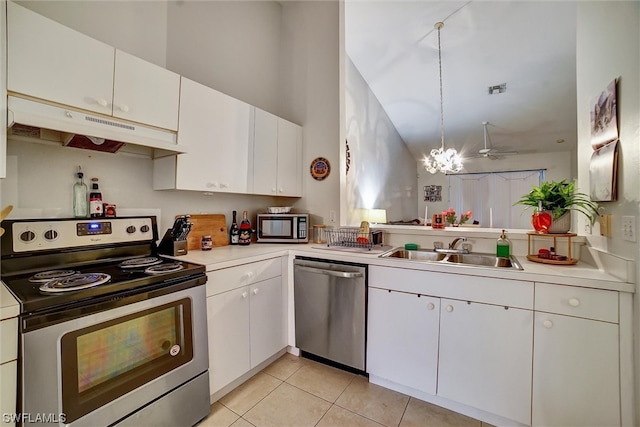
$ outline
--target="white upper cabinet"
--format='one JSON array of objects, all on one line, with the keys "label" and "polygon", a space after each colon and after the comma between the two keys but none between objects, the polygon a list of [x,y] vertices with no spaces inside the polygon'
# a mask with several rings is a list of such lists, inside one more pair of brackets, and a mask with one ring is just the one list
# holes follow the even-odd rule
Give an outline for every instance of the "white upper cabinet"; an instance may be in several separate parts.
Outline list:
[{"label": "white upper cabinet", "polygon": [[198,83],[182,77],[181,86],[178,143],[187,148],[188,153],[154,160],[154,189],[178,189],[214,192],[246,193],[247,189],[251,106],[227,95]]},{"label": "white upper cabinet", "polygon": [[81,109],[113,116],[143,124],[176,131],[178,122],[178,108],[180,88],[180,76],[163,68],[121,51],[16,4],[8,1],[8,69],[7,82],[9,91]]},{"label": "white upper cabinet", "polygon": [[8,2],[8,58],[7,89],[11,91],[91,111],[110,115],[113,90],[114,56],[115,52],[114,48],[71,29],[27,9],[12,2]]},{"label": "white upper cabinet", "polygon": [[295,124],[279,118],[278,123],[278,148],[277,187],[279,196],[302,196],[302,128]]},{"label": "white upper cabinet", "polygon": [[113,101],[113,116],[132,121],[176,131],[178,127],[178,111],[180,91],[180,76],[170,71],[122,51],[116,49]]},{"label": "white upper cabinet", "polygon": [[255,110],[253,149],[253,177],[250,183],[250,193],[279,196],[291,196],[298,197],[302,195],[302,127],[257,108]]}]

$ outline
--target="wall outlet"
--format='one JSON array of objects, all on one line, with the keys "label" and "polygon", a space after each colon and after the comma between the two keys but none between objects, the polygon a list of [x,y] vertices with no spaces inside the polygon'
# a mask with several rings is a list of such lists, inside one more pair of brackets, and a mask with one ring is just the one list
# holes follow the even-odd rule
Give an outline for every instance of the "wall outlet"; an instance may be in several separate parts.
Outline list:
[{"label": "wall outlet", "polygon": [[622,225],[623,239],[628,241],[635,242],[636,240],[636,236],[635,227],[636,229],[635,220],[635,216],[622,216]]},{"label": "wall outlet", "polygon": [[331,223],[335,223],[336,221],[336,211],[332,210],[330,210],[329,213],[329,220]]}]

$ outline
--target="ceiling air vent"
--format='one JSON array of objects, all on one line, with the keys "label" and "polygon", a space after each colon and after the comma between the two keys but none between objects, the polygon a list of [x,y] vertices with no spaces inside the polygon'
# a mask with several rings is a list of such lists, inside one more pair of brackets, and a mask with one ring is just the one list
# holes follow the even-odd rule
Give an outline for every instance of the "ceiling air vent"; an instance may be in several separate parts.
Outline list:
[{"label": "ceiling air vent", "polygon": [[488,92],[491,96],[493,94],[497,94],[506,92],[506,83],[503,83],[499,85],[489,86],[488,88]]}]

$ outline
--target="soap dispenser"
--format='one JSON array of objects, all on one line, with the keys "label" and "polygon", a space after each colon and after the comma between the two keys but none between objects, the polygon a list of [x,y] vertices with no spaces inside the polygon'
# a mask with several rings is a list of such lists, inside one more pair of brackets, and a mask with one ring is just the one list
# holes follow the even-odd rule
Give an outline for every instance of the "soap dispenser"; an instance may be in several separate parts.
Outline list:
[{"label": "soap dispenser", "polygon": [[510,258],[511,244],[510,240],[506,236],[506,231],[503,229],[499,239],[497,240],[496,257]]}]

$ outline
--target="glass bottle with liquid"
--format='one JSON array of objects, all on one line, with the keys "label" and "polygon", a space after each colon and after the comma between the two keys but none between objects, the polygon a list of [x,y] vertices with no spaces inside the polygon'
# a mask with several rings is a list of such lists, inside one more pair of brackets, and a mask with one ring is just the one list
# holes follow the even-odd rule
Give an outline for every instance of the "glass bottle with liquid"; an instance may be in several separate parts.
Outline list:
[{"label": "glass bottle with liquid", "polygon": [[234,209],[234,211],[232,211],[232,221],[231,226],[229,231],[230,239],[230,244],[233,245],[238,245],[239,243],[239,238],[240,230],[237,221],[237,213]]},{"label": "glass bottle with liquid", "polygon": [[102,195],[99,189],[98,182],[98,178],[91,178],[92,186],[89,198],[90,218],[98,218],[103,217],[103,208]]},{"label": "glass bottle with liquid", "polygon": [[241,222],[239,226],[239,232],[238,245],[249,245],[251,242],[251,226],[250,222],[248,218],[248,213],[245,209],[243,212],[243,217]]},{"label": "glass bottle with liquid", "polygon": [[88,188],[83,179],[84,174],[83,173],[80,166],[78,166],[78,171],[76,174],[77,180],[73,187],[73,207],[74,217],[79,218],[88,218]]},{"label": "glass bottle with liquid", "polygon": [[506,230],[503,229],[499,239],[497,240],[496,255],[498,257],[509,258],[510,256],[511,244],[510,240],[506,236]]}]

